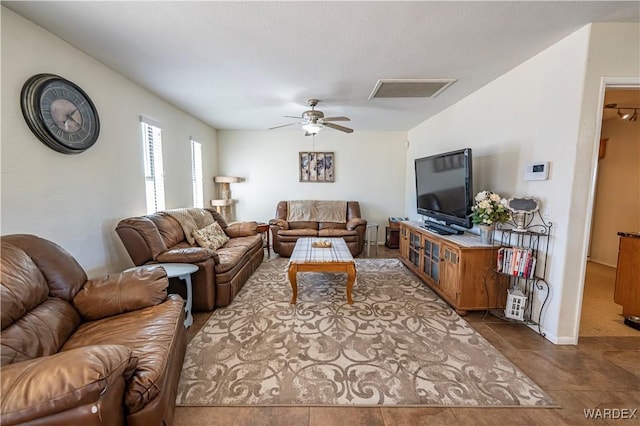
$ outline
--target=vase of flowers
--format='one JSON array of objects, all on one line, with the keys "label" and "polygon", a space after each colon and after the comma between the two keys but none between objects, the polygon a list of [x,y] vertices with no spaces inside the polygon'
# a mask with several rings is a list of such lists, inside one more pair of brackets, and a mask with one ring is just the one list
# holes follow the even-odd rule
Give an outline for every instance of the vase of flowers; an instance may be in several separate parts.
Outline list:
[{"label": "vase of flowers", "polygon": [[487,190],[478,192],[475,198],[475,204],[472,208],[471,218],[473,223],[478,226],[482,243],[487,244],[492,244],[495,227],[496,223],[503,223],[511,219],[511,213],[507,208],[507,201],[496,193]]}]

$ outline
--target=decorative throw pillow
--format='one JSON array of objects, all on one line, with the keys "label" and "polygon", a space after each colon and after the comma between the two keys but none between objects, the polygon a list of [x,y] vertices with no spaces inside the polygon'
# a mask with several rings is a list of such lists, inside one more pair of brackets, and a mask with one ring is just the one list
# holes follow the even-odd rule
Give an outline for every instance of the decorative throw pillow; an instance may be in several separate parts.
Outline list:
[{"label": "decorative throw pillow", "polygon": [[217,222],[215,222],[203,228],[198,230],[193,231],[193,236],[196,242],[202,247],[211,249],[216,250],[222,246],[229,241],[229,237],[225,233],[224,231]]}]

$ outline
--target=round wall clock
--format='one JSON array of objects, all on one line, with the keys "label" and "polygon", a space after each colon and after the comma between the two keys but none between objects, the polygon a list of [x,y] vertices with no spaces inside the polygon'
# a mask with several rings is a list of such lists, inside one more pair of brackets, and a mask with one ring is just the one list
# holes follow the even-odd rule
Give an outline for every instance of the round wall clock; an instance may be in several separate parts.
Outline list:
[{"label": "round wall clock", "polygon": [[98,114],[94,105],[88,95],[77,85],[59,76],[51,74],[37,74],[28,79],[23,86],[21,94],[21,106],[23,115],[30,129],[47,146],[59,152],[66,154],[75,154],[83,152],[95,144],[99,134],[100,127]]}]

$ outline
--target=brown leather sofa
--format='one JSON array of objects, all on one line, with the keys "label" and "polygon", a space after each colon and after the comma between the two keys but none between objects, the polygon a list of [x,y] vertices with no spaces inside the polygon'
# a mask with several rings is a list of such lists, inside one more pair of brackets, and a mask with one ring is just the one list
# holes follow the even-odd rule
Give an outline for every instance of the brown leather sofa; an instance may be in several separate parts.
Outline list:
[{"label": "brown leather sofa", "polygon": [[[343,238],[353,257],[357,256],[363,251],[365,239],[367,221],[361,218],[360,206],[358,201],[345,201],[344,214],[340,213],[335,221],[309,220],[289,220],[293,218],[290,209],[291,203],[300,203],[300,201],[279,201],[276,208],[275,218],[269,221],[271,231],[274,251],[284,257],[290,257],[292,253],[298,238],[305,237]],[[305,208],[317,209],[319,212],[310,215],[311,218],[317,217],[321,219],[323,206],[338,202],[318,200],[303,200]],[[300,218],[305,218],[305,214],[296,216]]]},{"label": "brown leather sofa", "polygon": [[90,280],[72,256],[58,245],[36,236],[20,234],[1,237],[1,369],[0,417],[2,425],[28,424],[49,425],[165,425],[172,424],[176,392],[186,348],[184,321],[184,301],[177,295],[167,295],[168,282],[165,269],[152,266]]},{"label": "brown leather sofa", "polygon": [[[130,256],[136,266],[158,263],[189,263],[198,266],[198,271],[192,274],[192,311],[209,311],[215,308],[229,305],[248,279],[261,263],[264,257],[262,236],[255,229],[255,222],[238,223],[229,225],[214,209],[202,209],[204,213],[212,216],[231,239],[223,246],[216,250],[193,245],[188,242],[181,224],[167,212],[163,212],[121,220],[116,227],[116,231]],[[170,290],[183,295],[184,285],[177,283],[173,284],[173,278]]]}]

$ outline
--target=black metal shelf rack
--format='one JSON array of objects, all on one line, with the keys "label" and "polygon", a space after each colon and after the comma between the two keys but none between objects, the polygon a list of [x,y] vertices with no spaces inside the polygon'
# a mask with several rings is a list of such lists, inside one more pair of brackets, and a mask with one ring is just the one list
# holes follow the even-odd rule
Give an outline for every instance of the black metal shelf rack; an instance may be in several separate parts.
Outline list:
[{"label": "black metal shelf rack", "polygon": [[[522,320],[507,317],[504,311],[492,310],[492,314],[508,321],[520,322],[529,325],[537,326],[538,333],[544,336],[541,327],[541,320],[544,309],[549,299],[550,289],[546,276],[550,242],[551,222],[546,222],[538,210],[530,216],[523,228],[517,228],[514,222],[508,222],[497,226],[497,239],[493,241],[496,248],[510,248],[530,250],[532,258],[536,259],[535,268],[530,274],[516,274],[509,272],[499,271],[496,264],[496,273],[508,276],[510,290],[519,289],[527,299]],[[534,302],[537,298],[537,292],[544,292],[544,299],[538,310],[534,308]]]}]

